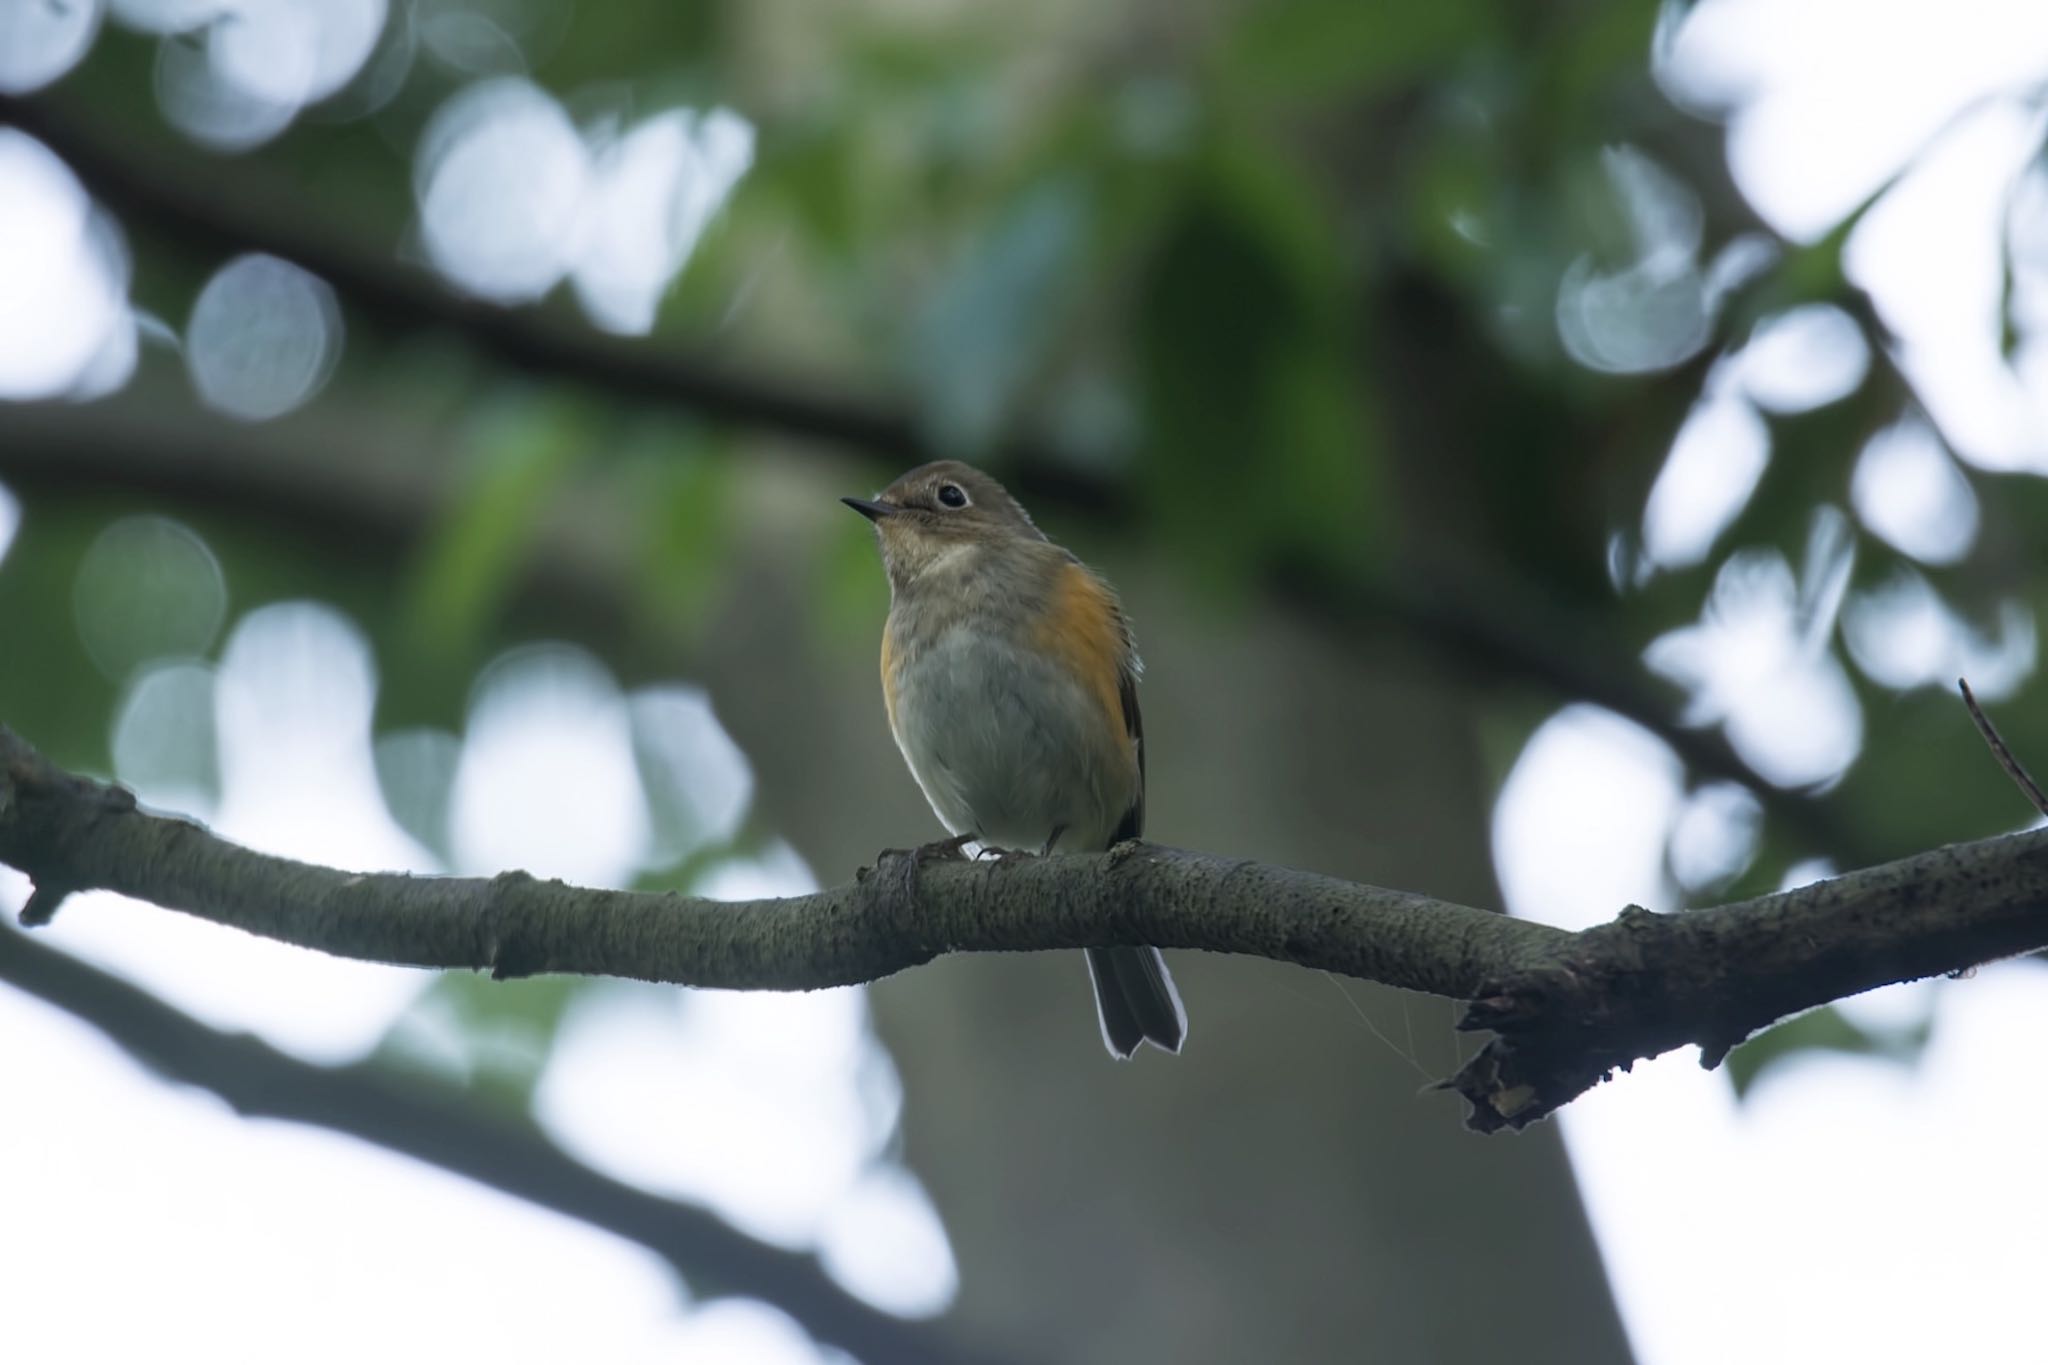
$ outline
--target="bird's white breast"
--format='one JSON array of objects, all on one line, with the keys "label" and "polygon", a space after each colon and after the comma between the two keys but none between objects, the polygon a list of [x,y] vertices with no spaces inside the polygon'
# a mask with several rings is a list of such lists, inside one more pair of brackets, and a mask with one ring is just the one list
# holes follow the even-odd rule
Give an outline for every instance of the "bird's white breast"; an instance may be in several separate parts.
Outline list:
[{"label": "bird's white breast", "polygon": [[896,738],[914,776],[947,829],[1002,848],[1040,849],[1057,829],[1062,850],[1103,848],[1138,794],[1136,762],[1122,733],[1122,717],[1104,715],[1095,691],[1082,687],[1058,662],[1014,645],[1001,635],[965,623],[952,626],[901,666],[897,673],[894,716]]}]

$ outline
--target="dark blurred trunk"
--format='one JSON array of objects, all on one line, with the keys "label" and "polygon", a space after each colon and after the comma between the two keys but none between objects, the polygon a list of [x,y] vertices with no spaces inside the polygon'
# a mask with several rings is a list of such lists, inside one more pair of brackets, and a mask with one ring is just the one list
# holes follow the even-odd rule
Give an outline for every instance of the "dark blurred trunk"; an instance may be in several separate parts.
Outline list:
[{"label": "dark blurred trunk", "polygon": [[[1173,960],[1192,1018],[1186,1054],[1114,1064],[1100,1046],[1079,954],[947,959],[882,983],[871,992],[880,1027],[904,1075],[906,1156],[930,1187],[960,1258],[959,1329],[1027,1361],[1468,1361],[1500,1356],[1582,1365],[1626,1361],[1629,1355],[1555,1129],[1486,1140],[1463,1132],[1456,1103],[1418,1088],[1456,1066],[1450,1005],[1260,962],[1180,953]],[[1125,590],[1145,653],[1151,837],[1487,904],[1497,902],[1486,848],[1489,804],[1464,684],[1414,642],[1390,637],[1343,649],[1287,616],[1214,617],[1129,563],[1102,564]],[[858,622],[843,647],[789,625],[807,598],[786,557],[738,597],[745,605],[723,629],[714,690],[732,732],[757,760],[771,823],[788,834],[826,882],[842,878],[884,846],[918,843],[939,833],[887,736],[872,652],[881,620]]]}]

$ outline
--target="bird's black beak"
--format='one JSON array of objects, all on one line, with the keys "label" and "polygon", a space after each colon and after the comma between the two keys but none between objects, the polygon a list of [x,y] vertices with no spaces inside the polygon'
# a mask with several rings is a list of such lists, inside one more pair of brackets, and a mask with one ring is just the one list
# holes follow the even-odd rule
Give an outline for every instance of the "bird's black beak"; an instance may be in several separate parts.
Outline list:
[{"label": "bird's black beak", "polygon": [[853,497],[843,497],[841,501],[858,512],[871,521],[878,521],[887,516],[893,515],[901,509],[894,505],[879,501],[858,499]]}]

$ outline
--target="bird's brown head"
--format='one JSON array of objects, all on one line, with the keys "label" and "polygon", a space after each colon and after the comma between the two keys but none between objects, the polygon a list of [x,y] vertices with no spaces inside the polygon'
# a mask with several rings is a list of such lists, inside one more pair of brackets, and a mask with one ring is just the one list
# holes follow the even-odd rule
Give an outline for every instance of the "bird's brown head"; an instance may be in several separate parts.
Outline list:
[{"label": "bird's brown head", "polygon": [[908,471],[871,500],[846,497],[842,501],[874,522],[891,583],[901,588],[939,563],[956,561],[977,546],[996,546],[1021,540],[1042,542],[1045,538],[1019,503],[992,477],[962,462],[946,460],[926,464]]}]

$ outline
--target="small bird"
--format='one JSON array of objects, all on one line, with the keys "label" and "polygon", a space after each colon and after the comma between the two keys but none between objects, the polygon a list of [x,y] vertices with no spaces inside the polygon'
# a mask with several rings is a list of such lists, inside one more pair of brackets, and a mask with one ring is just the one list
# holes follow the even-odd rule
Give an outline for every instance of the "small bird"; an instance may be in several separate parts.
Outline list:
[{"label": "small bird", "polygon": [[[841,499],[874,523],[892,596],[881,649],[881,680],[891,730],[912,774],[941,822],[957,838],[998,850],[1101,851],[1142,834],[1145,800],[1143,731],[1136,689],[1142,667],[1116,594],[1104,580],[1046,537],[995,479],[959,461],[939,461],[910,470],[872,500]],[[1113,1057],[1128,1059],[1144,1041],[1177,1053],[1186,1035],[1186,1013],[1158,948],[1087,949],[1103,1040]]]}]

